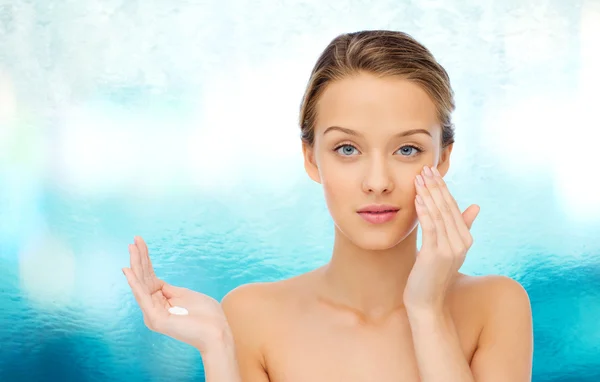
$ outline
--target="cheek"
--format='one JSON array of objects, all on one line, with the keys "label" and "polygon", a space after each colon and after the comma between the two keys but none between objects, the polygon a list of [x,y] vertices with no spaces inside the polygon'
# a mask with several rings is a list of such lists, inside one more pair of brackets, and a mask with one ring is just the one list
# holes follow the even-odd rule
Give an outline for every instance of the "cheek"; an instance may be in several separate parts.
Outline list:
[{"label": "cheek", "polygon": [[353,182],[348,176],[344,176],[342,172],[338,171],[328,171],[326,170],[321,172],[321,179],[324,192],[328,197],[335,198],[342,198],[352,192],[352,188],[354,187]]},{"label": "cheek", "polygon": [[357,171],[350,171],[339,164],[332,161],[328,163],[322,163],[320,170],[321,182],[328,205],[331,207],[338,205],[346,204],[352,200],[352,195],[356,194],[357,188],[359,184],[357,185]]},{"label": "cheek", "polygon": [[413,175],[404,176],[399,182],[399,185],[406,197],[412,199],[416,197],[416,191],[415,178],[418,173],[416,173]]},{"label": "cheek", "polygon": [[422,158],[424,159],[415,162],[408,165],[403,168],[402,176],[398,180],[398,185],[408,194],[410,194],[413,199],[416,195],[416,176],[420,174],[425,164],[428,164],[429,160],[428,158]]}]

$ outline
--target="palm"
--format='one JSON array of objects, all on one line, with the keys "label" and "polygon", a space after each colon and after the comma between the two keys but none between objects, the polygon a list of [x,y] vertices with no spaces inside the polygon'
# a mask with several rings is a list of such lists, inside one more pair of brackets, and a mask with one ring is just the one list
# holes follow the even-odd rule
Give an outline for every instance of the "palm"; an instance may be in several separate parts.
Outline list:
[{"label": "palm", "polygon": [[[163,282],[163,289],[157,292],[156,302],[160,306],[166,304],[167,308],[174,306],[184,307],[188,310],[190,318],[203,322],[222,317],[222,310],[220,305],[216,300],[209,296],[189,289],[176,287]],[[161,302],[161,295],[163,300]]]},{"label": "palm", "polygon": [[[131,269],[123,269],[136,299],[142,310],[145,324],[151,329],[192,345],[200,349],[204,349],[207,343],[219,336],[220,332],[227,326],[225,316],[219,303],[211,297],[189,289],[173,286],[158,278],[155,274],[148,253],[147,246],[141,238],[137,237],[135,245],[130,245],[130,253]],[[182,307],[188,310],[188,315],[180,316],[170,314],[168,309],[175,306]]]}]

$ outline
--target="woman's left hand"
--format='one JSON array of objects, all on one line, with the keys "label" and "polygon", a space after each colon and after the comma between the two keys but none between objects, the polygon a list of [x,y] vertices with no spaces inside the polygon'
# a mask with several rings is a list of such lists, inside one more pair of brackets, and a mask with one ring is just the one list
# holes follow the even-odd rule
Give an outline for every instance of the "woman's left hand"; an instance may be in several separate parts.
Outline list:
[{"label": "woman's left hand", "polygon": [[458,206],[437,169],[432,169],[426,166],[415,180],[417,195],[415,199],[416,210],[422,231],[422,245],[408,279],[404,292],[404,302],[407,309],[442,311],[446,295],[465,259],[466,254],[474,241],[470,233],[471,226],[478,214],[480,209],[478,205],[471,205],[461,214]]}]

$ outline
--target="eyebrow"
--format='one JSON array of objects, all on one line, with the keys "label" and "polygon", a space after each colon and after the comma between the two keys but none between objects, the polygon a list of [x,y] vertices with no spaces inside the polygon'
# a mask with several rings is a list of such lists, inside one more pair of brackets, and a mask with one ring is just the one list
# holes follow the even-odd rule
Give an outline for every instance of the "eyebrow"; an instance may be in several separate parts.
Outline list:
[{"label": "eyebrow", "polygon": [[[362,136],[362,134],[354,130],[338,126],[330,126],[324,131],[323,135],[331,131],[339,131],[350,135],[357,136]],[[410,130],[403,131],[394,135],[394,137],[403,137],[416,134],[424,134],[428,135],[432,137],[431,133],[425,129],[412,129]]]}]

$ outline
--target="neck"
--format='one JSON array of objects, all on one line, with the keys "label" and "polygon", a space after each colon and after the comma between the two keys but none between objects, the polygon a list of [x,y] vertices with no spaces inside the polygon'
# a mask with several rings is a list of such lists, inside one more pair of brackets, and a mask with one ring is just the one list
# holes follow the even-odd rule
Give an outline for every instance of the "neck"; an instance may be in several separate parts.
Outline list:
[{"label": "neck", "polygon": [[404,308],[403,298],[404,288],[415,261],[417,252],[416,243],[417,229],[415,228],[406,238],[394,247],[384,250],[367,250],[357,247],[336,229],[334,248],[331,261],[322,269],[328,297],[333,304],[358,313],[363,316],[382,317]]}]

